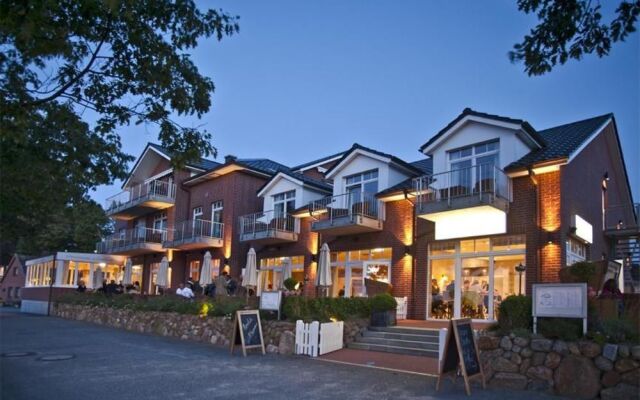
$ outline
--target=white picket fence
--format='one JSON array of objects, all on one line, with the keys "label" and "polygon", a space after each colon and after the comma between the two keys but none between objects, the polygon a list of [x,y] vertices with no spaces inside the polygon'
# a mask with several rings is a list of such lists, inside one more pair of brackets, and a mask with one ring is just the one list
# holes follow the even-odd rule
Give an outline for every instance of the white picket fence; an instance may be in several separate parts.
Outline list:
[{"label": "white picket fence", "polygon": [[340,321],[320,324],[317,320],[310,323],[305,323],[301,320],[296,321],[296,331],[295,348],[296,354],[308,355],[312,357],[316,357],[343,348],[343,340],[344,322]]}]

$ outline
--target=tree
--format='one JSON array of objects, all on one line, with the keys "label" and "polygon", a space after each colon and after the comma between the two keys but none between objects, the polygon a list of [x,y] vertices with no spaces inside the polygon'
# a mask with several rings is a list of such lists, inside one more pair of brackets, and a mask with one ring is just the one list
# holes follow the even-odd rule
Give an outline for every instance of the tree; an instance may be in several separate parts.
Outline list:
[{"label": "tree", "polygon": [[521,43],[515,44],[513,50],[509,52],[509,57],[512,62],[524,62],[525,70],[529,76],[536,75],[542,75],[550,71],[558,64],[562,65],[571,59],[579,60],[586,54],[596,53],[600,58],[608,55],[614,43],[625,40],[628,35],[636,30],[635,26],[640,12],[640,0],[632,1],[622,1],[615,10],[615,17],[608,24],[602,22],[601,6],[598,1],[594,6],[589,0],[518,0],[518,9],[526,13],[536,13],[540,23],[526,35]]},{"label": "tree", "polygon": [[[102,223],[88,197],[89,191],[98,185],[111,183],[126,176],[127,165],[133,158],[122,151],[118,128],[128,124],[156,124],[160,142],[174,154],[173,161],[176,167],[202,156],[215,155],[210,133],[202,129],[182,126],[175,121],[175,116],[200,117],[210,109],[214,86],[211,79],[200,74],[188,52],[195,47],[200,39],[214,37],[219,40],[238,31],[238,19],[218,10],[201,11],[190,0],[42,0],[38,1],[0,0],[0,185],[0,230],[3,246],[38,250],[30,243],[53,232],[63,232],[73,247],[69,229],[51,229],[50,220],[59,225],[61,216],[73,216],[85,221],[94,221],[97,230],[102,229]],[[48,240],[61,246],[60,241]]]}]

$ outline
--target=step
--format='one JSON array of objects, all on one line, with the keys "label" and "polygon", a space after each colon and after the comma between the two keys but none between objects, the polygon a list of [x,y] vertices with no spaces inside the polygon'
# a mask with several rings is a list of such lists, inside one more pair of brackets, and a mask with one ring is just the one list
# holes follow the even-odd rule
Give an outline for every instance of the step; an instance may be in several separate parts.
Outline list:
[{"label": "step", "polygon": [[433,335],[420,335],[405,333],[397,333],[393,332],[377,331],[365,330],[362,334],[363,337],[381,338],[383,339],[400,340],[421,342],[430,343],[439,343],[439,336]]},{"label": "step", "polygon": [[438,358],[438,350],[431,350],[416,348],[411,348],[392,346],[364,343],[356,342],[352,342],[347,345],[348,348],[355,349],[373,351],[384,352],[398,354],[410,355],[428,357],[434,358]]},{"label": "step", "polygon": [[435,329],[426,329],[408,328],[395,326],[391,327],[377,327],[371,326],[367,328],[371,331],[382,332],[396,333],[403,334],[408,334],[424,336],[432,336],[439,337],[439,330]]},{"label": "step", "polygon": [[382,345],[402,348],[431,350],[438,351],[439,344],[437,343],[417,341],[403,340],[392,339],[373,337],[368,337],[360,337],[356,339],[356,342],[359,343],[375,345]]}]

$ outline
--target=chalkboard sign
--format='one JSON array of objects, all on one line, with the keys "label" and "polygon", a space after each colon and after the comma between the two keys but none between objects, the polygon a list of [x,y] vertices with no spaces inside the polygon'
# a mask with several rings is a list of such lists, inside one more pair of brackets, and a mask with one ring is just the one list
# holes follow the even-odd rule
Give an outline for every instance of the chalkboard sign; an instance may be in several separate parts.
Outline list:
[{"label": "chalkboard sign", "polygon": [[243,311],[237,311],[236,313],[233,330],[233,339],[231,342],[231,353],[233,353],[235,346],[239,345],[242,347],[243,355],[246,356],[246,349],[255,348],[261,348],[263,354],[265,354],[264,342],[262,334],[259,312],[258,310],[247,310]]},{"label": "chalkboard sign", "polygon": [[477,376],[481,376],[483,388],[485,387],[485,380],[479,356],[478,348],[474,337],[470,319],[460,319],[450,321],[446,336],[443,357],[440,363],[440,370],[435,390],[439,390],[442,377],[449,374],[454,376],[454,380],[459,369],[464,379],[466,393],[470,396],[470,390],[469,379]]}]

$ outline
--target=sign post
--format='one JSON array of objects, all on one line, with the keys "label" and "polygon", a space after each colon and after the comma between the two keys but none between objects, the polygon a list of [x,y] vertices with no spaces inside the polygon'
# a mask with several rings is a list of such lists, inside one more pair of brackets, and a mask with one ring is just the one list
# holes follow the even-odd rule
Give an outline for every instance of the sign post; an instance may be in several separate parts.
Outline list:
[{"label": "sign post", "polygon": [[230,350],[232,355],[236,345],[241,345],[243,354],[246,358],[246,349],[261,348],[263,356],[265,353],[265,349],[261,326],[259,311],[257,310],[245,310],[243,311],[237,311],[234,321]]},{"label": "sign post", "polygon": [[587,283],[565,283],[563,284],[533,284],[533,305],[532,303],[533,329],[534,333],[537,333],[537,317],[576,318],[583,319],[583,335],[587,332]]},{"label": "sign post", "polygon": [[260,297],[259,310],[277,311],[277,319],[280,320],[280,312],[282,297],[282,291],[262,291]]},{"label": "sign post", "polygon": [[450,321],[446,336],[443,356],[439,366],[439,373],[436,385],[436,391],[439,391],[441,380],[444,375],[451,375],[454,382],[458,370],[462,374],[464,381],[466,394],[470,396],[471,392],[469,380],[479,376],[481,379],[483,390],[486,386],[485,379],[477,345],[471,326],[471,319],[458,319]]}]

